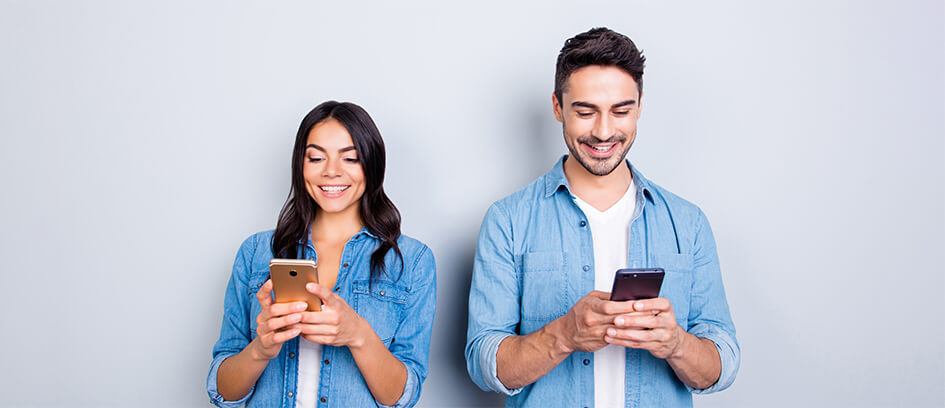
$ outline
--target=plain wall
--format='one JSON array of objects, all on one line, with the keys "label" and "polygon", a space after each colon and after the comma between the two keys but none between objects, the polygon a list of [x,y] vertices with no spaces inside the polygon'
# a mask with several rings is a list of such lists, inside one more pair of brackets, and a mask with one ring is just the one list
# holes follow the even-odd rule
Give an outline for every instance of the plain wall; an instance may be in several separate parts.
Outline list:
[{"label": "plain wall", "polygon": [[239,243],[253,232],[272,228],[288,190],[290,149],[299,121],[315,104],[328,99],[355,101],[372,113],[387,143],[388,155],[386,190],[403,213],[403,231],[427,243],[436,254],[439,283],[430,370],[420,407],[498,406],[504,398],[478,390],[467,376],[463,357],[467,296],[476,237],[486,207],[547,171],[566,150],[550,107],[555,58],[565,39],[594,26],[607,26],[630,36],[647,55],[642,118],[630,158],[649,179],[698,204],[707,213],[716,235],[727,292],[743,355],[736,384],[720,394],[694,397],[699,407],[762,406],[942,406],[945,402],[945,313],[942,256],[945,251],[945,9],[941,1],[509,2],[247,2],[3,1],[0,5],[0,215],[3,288],[0,301],[0,406],[145,407],[208,407],[204,381],[221,321],[223,293]]}]

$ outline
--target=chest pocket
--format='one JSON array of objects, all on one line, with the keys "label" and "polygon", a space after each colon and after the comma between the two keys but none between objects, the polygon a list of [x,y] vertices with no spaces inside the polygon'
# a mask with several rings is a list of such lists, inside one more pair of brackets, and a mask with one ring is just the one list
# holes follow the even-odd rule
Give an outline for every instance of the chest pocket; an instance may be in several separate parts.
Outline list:
[{"label": "chest pocket", "polygon": [[545,322],[550,321],[565,314],[571,306],[567,298],[566,258],[564,253],[550,251],[552,252],[530,252],[523,254],[520,263],[522,275],[522,285],[521,312],[523,320]]},{"label": "chest pocket", "polygon": [[248,317],[250,325],[250,338],[253,339],[257,336],[257,323],[256,319],[261,311],[261,307],[256,296],[261,287],[269,278],[269,270],[252,271],[246,290],[246,294],[250,308]]},{"label": "chest pocket", "polygon": [[353,281],[352,291],[353,297],[351,305],[358,314],[368,322],[380,338],[384,341],[385,345],[389,345],[392,341],[398,326],[403,318],[405,308],[407,303],[409,292],[406,288],[388,281],[376,281],[371,283],[367,280]]},{"label": "chest pocket", "polygon": [[671,302],[677,322],[682,328],[688,328],[688,321],[694,259],[692,254],[655,254],[653,258],[655,262],[654,267],[662,267],[665,271],[664,280],[661,287],[660,296],[666,298]]}]

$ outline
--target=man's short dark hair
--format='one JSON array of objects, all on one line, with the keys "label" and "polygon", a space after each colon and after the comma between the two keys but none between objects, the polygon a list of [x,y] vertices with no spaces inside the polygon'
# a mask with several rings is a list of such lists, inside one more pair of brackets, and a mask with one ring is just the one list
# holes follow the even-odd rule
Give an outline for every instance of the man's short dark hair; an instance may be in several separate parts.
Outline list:
[{"label": "man's short dark hair", "polygon": [[628,37],[604,27],[598,27],[577,35],[567,40],[557,57],[554,92],[559,104],[563,104],[562,94],[567,90],[567,80],[572,73],[581,68],[592,65],[605,66],[615,66],[627,72],[637,83],[639,93],[642,94],[642,80],[645,58],[634,44]]}]

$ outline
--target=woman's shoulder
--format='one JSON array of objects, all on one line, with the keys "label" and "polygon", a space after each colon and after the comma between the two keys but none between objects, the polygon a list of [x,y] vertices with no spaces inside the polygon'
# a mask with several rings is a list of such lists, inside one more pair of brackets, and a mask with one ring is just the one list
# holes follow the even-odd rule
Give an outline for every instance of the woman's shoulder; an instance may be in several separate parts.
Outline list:
[{"label": "woman's shoulder", "polygon": [[268,271],[268,264],[272,257],[271,243],[274,230],[268,230],[255,233],[246,238],[242,243],[238,252],[237,259],[242,261],[247,267],[248,272],[259,270],[264,270]]},{"label": "woman's shoulder", "polygon": [[424,243],[416,239],[405,234],[401,234],[397,241],[398,246],[401,252],[406,270],[410,272],[417,280],[427,280],[434,279],[435,273],[435,259],[432,250]]}]

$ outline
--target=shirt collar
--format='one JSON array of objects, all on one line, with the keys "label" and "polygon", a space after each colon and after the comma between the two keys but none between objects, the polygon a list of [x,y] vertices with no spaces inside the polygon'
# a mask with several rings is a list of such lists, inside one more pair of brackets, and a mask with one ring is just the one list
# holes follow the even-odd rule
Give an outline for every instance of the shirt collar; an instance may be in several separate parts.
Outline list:
[{"label": "shirt collar", "polygon": [[[368,230],[367,226],[363,226],[361,230],[350,238],[349,241],[355,241],[360,239],[364,236],[371,237],[377,239],[377,237],[375,234]],[[311,240],[311,225],[306,230],[306,232],[304,236],[298,240],[298,243],[314,248],[314,246]]]},{"label": "shirt collar", "polygon": [[[564,173],[563,166],[564,162],[569,156],[564,154],[556,163],[553,167],[545,176],[545,198],[549,197],[556,192],[562,187],[571,194],[570,186]],[[626,164],[630,167],[632,176],[638,190],[643,193],[644,197],[652,201],[652,194],[650,190],[650,184],[636,168],[630,163],[629,159],[625,159]]]}]

